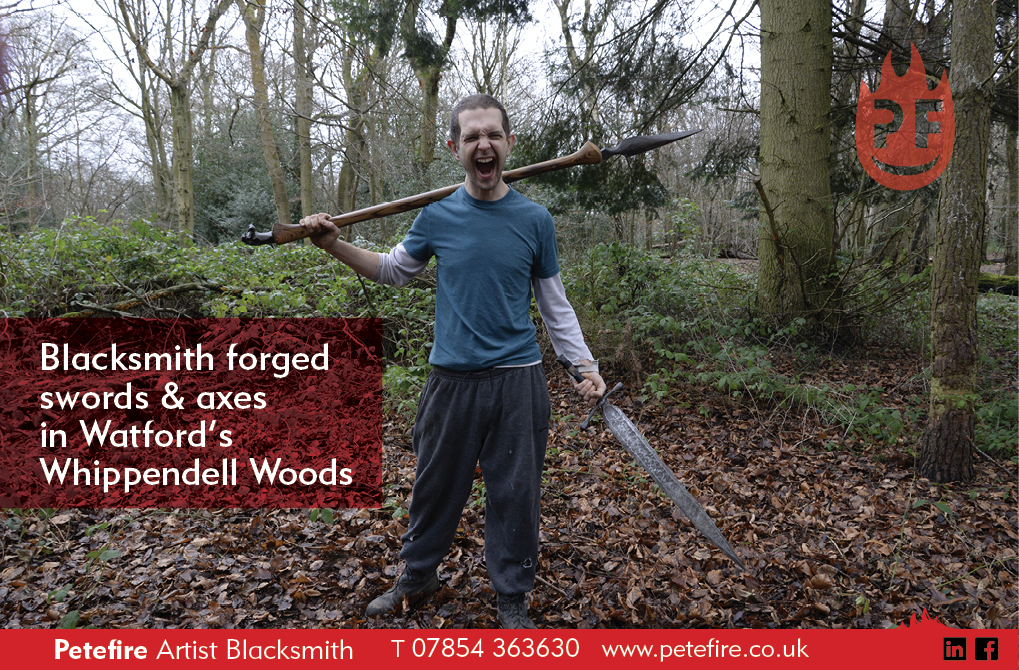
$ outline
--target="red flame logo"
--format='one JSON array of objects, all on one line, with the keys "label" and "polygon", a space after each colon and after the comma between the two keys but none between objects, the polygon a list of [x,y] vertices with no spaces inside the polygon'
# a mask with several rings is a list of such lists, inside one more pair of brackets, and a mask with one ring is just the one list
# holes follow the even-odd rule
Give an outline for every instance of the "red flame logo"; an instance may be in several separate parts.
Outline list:
[{"label": "red flame logo", "polygon": [[[901,77],[895,76],[889,52],[883,63],[879,87],[872,93],[865,82],[861,81],[861,89],[857,107],[856,138],[858,156],[866,172],[876,181],[886,187],[898,190],[914,190],[931,183],[943,172],[951,157],[955,136],[955,118],[947,71],[933,92],[928,88],[923,62],[915,45],[911,45],[911,60],[909,70]],[[876,133],[878,126],[885,126],[882,133]],[[884,146],[878,147],[877,142],[884,139]],[[896,125],[896,117],[901,115],[901,121]]]}]

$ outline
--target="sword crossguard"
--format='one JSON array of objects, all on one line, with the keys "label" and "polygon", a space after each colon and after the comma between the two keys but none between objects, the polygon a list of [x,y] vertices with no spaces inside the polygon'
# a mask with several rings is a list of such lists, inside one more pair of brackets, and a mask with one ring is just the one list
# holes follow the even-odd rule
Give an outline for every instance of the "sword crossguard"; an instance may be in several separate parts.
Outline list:
[{"label": "sword crossguard", "polygon": [[593,416],[606,402],[610,395],[623,388],[623,383],[619,382],[608,392],[604,395],[590,411],[586,419],[580,424],[580,427],[583,431],[587,429]]}]

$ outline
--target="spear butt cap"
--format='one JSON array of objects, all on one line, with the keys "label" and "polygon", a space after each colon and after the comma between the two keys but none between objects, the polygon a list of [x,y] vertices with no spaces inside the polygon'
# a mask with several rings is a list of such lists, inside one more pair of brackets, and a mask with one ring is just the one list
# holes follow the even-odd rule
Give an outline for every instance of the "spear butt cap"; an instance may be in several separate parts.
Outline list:
[{"label": "spear butt cap", "polygon": [[242,243],[249,246],[259,246],[275,243],[272,232],[268,232],[260,233],[256,231],[255,227],[252,223],[241,237]]}]

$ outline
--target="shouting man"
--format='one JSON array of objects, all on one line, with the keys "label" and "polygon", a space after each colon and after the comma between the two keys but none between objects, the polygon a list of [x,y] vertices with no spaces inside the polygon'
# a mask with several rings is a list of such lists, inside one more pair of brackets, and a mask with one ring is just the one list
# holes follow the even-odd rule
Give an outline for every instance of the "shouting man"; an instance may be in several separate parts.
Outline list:
[{"label": "shouting man", "polygon": [[437,296],[434,344],[429,358],[432,368],[422,392],[412,433],[417,465],[401,556],[406,566],[394,585],[368,605],[366,615],[389,613],[407,597],[424,595],[438,589],[437,567],[450,548],[480,462],[486,488],[485,551],[487,569],[498,596],[498,620],[505,628],[535,628],[527,613],[526,595],[533,587],[538,556],[540,490],[550,414],[550,402],[534,325],[528,315],[533,294],[557,354],[566,354],[586,378],[574,388],[592,406],[606,390],[561,283],[553,222],[549,212],[509,187],[502,179],[504,164],[515,140],[505,108],[491,95],[471,95],[459,101],[452,110],[448,146],[467,173],[463,187],[445,199],[427,206],[417,217],[404,241],[383,255],[346,244],[326,213],[307,217],[300,222],[312,235],[312,242],[364,276],[385,284],[402,285],[423,270],[434,255],[437,265]]}]

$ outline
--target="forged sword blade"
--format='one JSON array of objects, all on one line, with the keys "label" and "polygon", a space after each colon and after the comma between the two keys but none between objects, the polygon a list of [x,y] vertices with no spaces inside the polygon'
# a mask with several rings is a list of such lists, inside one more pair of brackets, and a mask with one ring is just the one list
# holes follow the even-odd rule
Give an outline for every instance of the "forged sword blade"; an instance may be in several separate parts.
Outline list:
[{"label": "forged sword blade", "polygon": [[615,155],[630,156],[638,155],[701,132],[701,129],[684,131],[648,136],[629,137],[614,147],[601,149],[601,155],[603,160]]},{"label": "forged sword blade", "polygon": [[712,520],[658,455],[643,436],[621,410],[607,401],[603,407],[604,417],[611,431],[618,441],[632,454],[637,461],[653,478],[672,501],[683,511],[698,530],[742,569],[746,569],[736,552],[720,532]]}]

